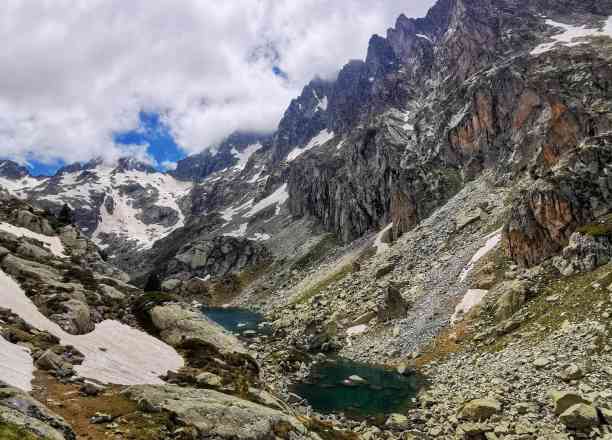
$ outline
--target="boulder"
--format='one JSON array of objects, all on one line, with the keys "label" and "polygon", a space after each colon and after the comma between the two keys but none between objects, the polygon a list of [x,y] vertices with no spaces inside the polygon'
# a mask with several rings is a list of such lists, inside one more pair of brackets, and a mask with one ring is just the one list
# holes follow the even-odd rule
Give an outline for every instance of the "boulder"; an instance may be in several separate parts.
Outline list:
[{"label": "boulder", "polygon": [[17,226],[25,228],[37,233],[49,236],[55,235],[55,232],[46,219],[35,214],[25,209],[21,209],[14,212],[11,217],[11,223]]},{"label": "boulder", "polygon": [[72,325],[71,329],[66,329],[69,333],[76,334],[85,334],[94,330],[95,326],[91,319],[91,312],[89,306],[84,302],[75,299],[71,299],[62,303],[65,310],[64,314],[68,320]]},{"label": "boulder", "polygon": [[409,419],[405,415],[401,414],[394,413],[389,416],[385,423],[385,427],[392,430],[404,430],[410,427]]},{"label": "boulder", "polygon": [[510,318],[526,303],[526,288],[524,282],[517,280],[503,282],[493,290],[494,294],[499,295],[495,305],[495,316],[498,322],[500,322]]},{"label": "boulder", "polygon": [[189,340],[198,340],[213,345],[222,353],[246,353],[246,349],[242,345],[237,338],[229,334],[221,327],[200,313],[185,308],[176,304],[169,304],[152,308],[149,313],[154,327],[160,332],[160,336],[162,340],[171,345],[176,347]]},{"label": "boulder", "polygon": [[559,415],[566,411],[569,408],[574,405],[582,403],[590,403],[581,396],[581,395],[575,392],[569,391],[560,391],[554,390],[549,393],[549,395],[552,400],[555,414]]},{"label": "boulder", "polygon": [[391,263],[383,266],[377,269],[375,273],[375,279],[378,280],[382,278],[392,272],[395,268],[395,263]]},{"label": "boulder", "polygon": [[207,389],[182,388],[178,386],[170,385],[156,386],[145,385],[129,387],[125,392],[126,396],[135,401],[146,401],[149,406],[163,410],[171,414],[183,424],[196,430],[199,438],[254,440],[279,437],[284,438],[292,438],[291,434],[297,434],[306,435],[307,431],[304,425],[298,420],[277,410],[216,391]]},{"label": "boulder", "polygon": [[99,284],[99,289],[103,296],[108,299],[112,301],[122,301],[126,299],[126,295],[122,292],[114,287],[103,284]]},{"label": "boulder", "polygon": [[203,372],[196,376],[197,383],[202,386],[214,387],[215,388],[222,386],[222,378],[215,374],[208,372]]},{"label": "boulder", "polygon": [[378,306],[378,313],[377,313],[379,321],[383,322],[391,320],[405,317],[409,308],[409,304],[405,301],[400,292],[395,286],[388,286],[382,300]]},{"label": "boulder", "polygon": [[460,418],[475,421],[480,421],[485,420],[501,411],[501,404],[497,401],[493,399],[475,399],[465,404],[460,412]]},{"label": "boulder", "polygon": [[45,249],[41,247],[28,242],[24,242],[19,245],[16,251],[18,255],[25,258],[29,258],[39,260],[44,260],[52,257],[51,253]]},{"label": "boulder", "polygon": [[580,379],[584,376],[584,372],[582,370],[577,364],[571,364],[565,368],[560,375],[561,379],[567,382]]},{"label": "boulder", "polygon": [[574,405],[573,405],[563,412],[559,417],[560,421],[569,428],[577,430],[585,430],[599,425],[599,420],[596,408],[590,405],[583,403],[579,403]]},{"label": "boulder", "polygon": [[60,356],[55,353],[50,349],[48,349],[41,355],[37,359],[35,364],[39,369],[49,371],[68,370],[72,369],[72,365],[67,362]]},{"label": "boulder", "polygon": [[18,389],[6,386],[0,383],[0,423],[7,423],[26,430],[46,440],[76,440],[76,435],[66,421],[57,415],[40,403],[26,393]]},{"label": "boulder", "polygon": [[608,235],[598,236],[592,236],[587,233],[576,232],[571,235],[568,245],[563,250],[561,255],[553,259],[553,264],[563,275],[568,276],[576,273],[589,272],[594,270],[599,267],[608,263],[612,257],[612,240]]}]

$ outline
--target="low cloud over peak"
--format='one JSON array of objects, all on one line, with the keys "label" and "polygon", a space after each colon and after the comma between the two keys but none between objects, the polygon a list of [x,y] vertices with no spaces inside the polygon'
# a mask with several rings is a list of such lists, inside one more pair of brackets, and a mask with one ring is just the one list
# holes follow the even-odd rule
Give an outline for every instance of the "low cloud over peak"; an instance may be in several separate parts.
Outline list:
[{"label": "low cloud over peak", "polygon": [[273,131],[290,100],[316,75],[332,78],[347,59],[364,57],[370,34],[384,32],[401,12],[409,16],[423,15],[434,0],[377,0],[302,1],[238,0],[224,3],[196,0],[155,0],[91,0],[83,3],[66,0],[25,2],[9,0],[2,7],[0,58],[0,156],[23,161],[84,161],[101,155],[111,158],[135,151],[141,156],[146,153],[141,146],[122,146],[116,142],[116,133],[140,129],[142,112],[158,113],[179,147],[186,153],[196,152],[220,141],[234,130]]}]

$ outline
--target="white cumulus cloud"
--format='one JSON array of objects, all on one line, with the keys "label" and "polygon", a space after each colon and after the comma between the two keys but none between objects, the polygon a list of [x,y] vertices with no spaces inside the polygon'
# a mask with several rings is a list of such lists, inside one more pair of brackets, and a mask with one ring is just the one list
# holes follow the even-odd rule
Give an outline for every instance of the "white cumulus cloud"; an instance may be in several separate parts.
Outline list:
[{"label": "white cumulus cloud", "polygon": [[[402,12],[409,16],[423,15],[434,0],[337,0],[233,0],[229,2],[206,0],[83,0],[5,0],[0,8],[0,156],[21,160],[34,159],[49,163],[56,160],[79,161],[102,155],[110,160],[128,152],[147,158],[146,148],[114,144],[113,134],[139,128],[139,111],[159,112],[181,148],[188,153],[197,152],[219,141],[236,129],[268,131],[275,128],[287,104],[313,76],[333,77],[349,58],[364,58],[370,34],[385,32]],[[277,66],[287,73],[287,78],[273,75],[272,66]]]}]

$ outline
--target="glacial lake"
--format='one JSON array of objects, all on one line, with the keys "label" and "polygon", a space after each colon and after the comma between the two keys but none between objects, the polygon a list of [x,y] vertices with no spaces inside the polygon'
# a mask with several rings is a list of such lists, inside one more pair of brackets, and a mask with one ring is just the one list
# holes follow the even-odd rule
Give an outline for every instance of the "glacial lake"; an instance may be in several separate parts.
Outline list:
[{"label": "glacial lake", "polygon": [[265,322],[263,315],[246,309],[227,307],[203,307],[202,311],[208,318],[217,323],[230,332],[242,335],[247,331],[254,331],[259,335],[266,335],[270,334],[270,329],[266,325],[262,328],[261,324]]},{"label": "glacial lake", "polygon": [[[305,382],[293,385],[291,391],[307,400],[310,405],[319,413],[343,413],[350,417],[362,418],[387,415],[393,413],[403,412],[414,404],[413,400],[423,383],[423,379],[415,375],[404,376],[392,370],[355,362],[341,358],[331,358],[312,366],[311,374]],[[346,380],[353,375],[365,380],[350,381]]]}]

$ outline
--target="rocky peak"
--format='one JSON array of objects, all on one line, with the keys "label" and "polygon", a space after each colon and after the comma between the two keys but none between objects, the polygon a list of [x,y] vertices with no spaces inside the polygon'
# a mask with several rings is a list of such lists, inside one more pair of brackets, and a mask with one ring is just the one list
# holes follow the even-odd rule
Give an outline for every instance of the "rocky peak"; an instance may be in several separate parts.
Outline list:
[{"label": "rocky peak", "polygon": [[138,171],[148,173],[157,173],[158,171],[152,166],[135,158],[131,157],[124,157],[119,159],[117,165],[116,170],[117,172]]},{"label": "rocky peak", "polygon": [[293,147],[305,145],[308,141],[322,130],[328,127],[328,109],[334,86],[333,82],[317,78],[305,86],[300,96],[292,101],[285,112],[279,124],[277,132],[274,138],[274,147],[273,160],[278,161],[284,158]]},{"label": "rocky peak", "polygon": [[207,149],[199,153],[178,161],[176,170],[172,171],[170,174],[181,180],[202,181],[214,173],[237,165],[240,161],[241,154],[251,147],[250,151],[255,152],[255,145],[261,145],[256,149],[260,149],[269,143],[270,135],[261,133],[243,132],[235,132],[228,136],[215,150]]},{"label": "rocky peak", "polygon": [[30,176],[29,170],[25,167],[20,165],[15,162],[8,160],[0,160],[0,176],[9,179],[19,179]]}]

